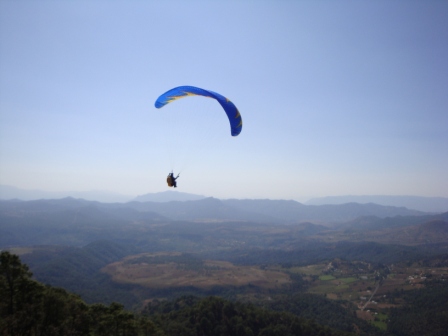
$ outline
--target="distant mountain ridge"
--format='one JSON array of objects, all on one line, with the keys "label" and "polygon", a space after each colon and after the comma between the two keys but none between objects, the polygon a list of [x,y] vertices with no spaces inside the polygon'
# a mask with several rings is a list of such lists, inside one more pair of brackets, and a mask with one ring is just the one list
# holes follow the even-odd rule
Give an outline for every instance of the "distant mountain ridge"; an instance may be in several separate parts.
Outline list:
[{"label": "distant mountain ridge", "polygon": [[[98,240],[104,240],[131,245],[143,251],[175,251],[181,248],[190,251],[206,251],[237,249],[249,247],[270,250],[279,248],[290,250],[312,246],[316,247],[316,253],[322,253],[318,247],[339,242],[369,242],[393,244],[425,245],[425,249],[442,250],[448,242],[448,213],[438,214],[429,214],[401,208],[354,204],[318,206],[307,206],[294,201],[246,200],[234,200],[222,201],[211,197],[196,201],[103,203],[70,198],[55,200],[20,201],[16,200],[0,201],[0,249],[18,246],[57,245],[80,247]],[[426,246],[429,244],[440,244],[436,246]]]},{"label": "distant mountain ridge", "polygon": [[132,200],[138,202],[160,202],[181,201],[191,201],[198,200],[206,198],[206,196],[187,193],[174,191],[164,191],[166,192],[150,193],[141,195]]},{"label": "distant mountain ridge", "polygon": [[154,218],[165,218],[169,220],[202,221],[248,221],[264,223],[292,223],[311,222],[315,224],[324,223],[337,223],[350,221],[359,217],[372,216],[382,218],[400,216],[421,216],[427,213],[404,208],[392,207],[370,204],[362,204],[352,203],[340,205],[328,205],[314,206],[306,205],[293,201],[271,200],[221,200],[213,198],[206,198],[194,201],[150,202],[105,203],[69,198],[57,200],[17,201],[0,201],[0,210],[18,214],[25,212],[51,212],[69,210],[73,211],[77,208],[95,207],[104,212],[115,217],[123,218],[124,213],[128,213],[132,210],[137,212],[152,213]]},{"label": "distant mountain ridge", "polygon": [[427,212],[448,212],[448,198],[444,197],[432,197],[410,196],[373,195],[348,195],[346,196],[330,196],[310,199],[304,204],[311,205],[327,205],[331,204],[336,205],[355,202],[360,204],[373,203],[383,205],[401,207]]},{"label": "distant mountain ridge", "polygon": [[104,191],[77,191],[57,192],[38,190],[27,190],[5,185],[0,185],[0,200],[11,200],[15,199],[24,201],[45,200],[49,200],[69,198],[81,199],[106,203],[124,203],[132,201],[143,202],[159,202],[182,201],[188,201],[204,199],[206,196],[194,194],[175,191],[168,191],[153,193],[149,193],[135,197]]},{"label": "distant mountain ridge", "polygon": [[[106,203],[124,203],[133,201],[140,202],[156,202],[161,203],[165,202],[178,201],[182,202],[199,200],[207,198],[207,196],[169,190],[170,191],[143,194],[136,197],[105,191],[78,191],[54,192],[39,190],[27,190],[5,185],[0,185],[0,200],[9,200],[16,199],[26,201],[46,199],[46,200],[59,199],[70,197],[92,201],[96,201]],[[313,198],[303,203],[303,205],[340,205],[350,203],[366,204],[371,203],[378,205],[396,207],[404,207],[413,210],[435,213],[442,213],[448,211],[448,197],[397,196],[383,195],[349,195],[347,196],[333,196]],[[289,202],[286,200],[271,200],[274,201]],[[263,199],[255,199],[259,202]],[[225,201],[230,199],[222,199]]]},{"label": "distant mountain ridge", "polygon": [[86,200],[104,202],[129,202],[133,197],[105,191],[69,191],[63,192],[36,190],[28,190],[6,185],[0,185],[0,200],[5,200],[18,199],[23,201],[27,201],[45,199],[58,199],[70,197],[77,198],[81,198]]}]

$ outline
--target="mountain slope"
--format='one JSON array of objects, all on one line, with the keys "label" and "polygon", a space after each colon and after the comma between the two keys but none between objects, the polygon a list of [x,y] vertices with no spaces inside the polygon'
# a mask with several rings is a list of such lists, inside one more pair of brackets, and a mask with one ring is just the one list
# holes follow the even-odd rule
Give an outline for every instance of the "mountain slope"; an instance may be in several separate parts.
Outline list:
[{"label": "mountain slope", "polygon": [[430,244],[443,243],[448,241],[448,222],[440,219],[434,219],[420,224],[408,227],[404,227],[391,230],[376,234],[377,240],[383,242],[393,243],[424,244]]},{"label": "mountain slope", "polygon": [[353,230],[361,230],[365,231],[374,230],[388,229],[411,226],[434,220],[439,220],[448,221],[448,212],[434,215],[410,216],[398,216],[382,218],[375,216],[367,216],[359,217],[355,219],[338,225],[339,228]]},{"label": "mountain slope", "polygon": [[231,199],[222,201],[223,203],[238,209],[261,214],[270,217],[277,218],[278,220],[296,223],[306,221],[326,223],[345,222],[363,216],[376,216],[381,218],[399,216],[415,216],[424,215],[425,213],[418,211],[395,207],[372,204],[366,204],[350,203],[338,205],[325,205],[317,206],[305,205],[295,201],[275,200],[241,200]]}]

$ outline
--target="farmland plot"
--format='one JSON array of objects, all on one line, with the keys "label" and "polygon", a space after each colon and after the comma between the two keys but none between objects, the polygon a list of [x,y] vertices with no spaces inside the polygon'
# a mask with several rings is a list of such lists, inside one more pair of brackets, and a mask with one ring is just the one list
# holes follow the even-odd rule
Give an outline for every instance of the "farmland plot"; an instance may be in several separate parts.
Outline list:
[{"label": "farmland plot", "polygon": [[285,273],[279,271],[269,270],[263,270],[256,266],[236,266],[229,262],[224,261],[204,260],[195,259],[184,254],[174,253],[150,253],[127,257],[121,261],[110,264],[103,268],[102,271],[110,275],[115,282],[135,284],[153,288],[184,287],[190,286],[200,288],[206,288],[216,286],[242,286],[251,284],[259,287],[268,288],[274,288],[291,283],[290,277]]}]

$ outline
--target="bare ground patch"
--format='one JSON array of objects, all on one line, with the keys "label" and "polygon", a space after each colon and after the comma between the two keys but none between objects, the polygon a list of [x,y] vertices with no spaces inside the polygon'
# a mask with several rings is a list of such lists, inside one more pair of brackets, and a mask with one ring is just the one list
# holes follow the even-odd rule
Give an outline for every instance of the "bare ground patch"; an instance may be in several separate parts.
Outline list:
[{"label": "bare ground patch", "polygon": [[[122,283],[131,283],[153,288],[181,287],[188,286],[203,288],[218,286],[242,286],[250,284],[261,287],[268,288],[274,288],[282,285],[291,283],[290,276],[280,271],[268,270],[263,270],[258,267],[252,266],[236,266],[229,262],[223,261],[208,260],[204,261],[202,268],[196,269],[188,269],[175,262],[157,263],[147,263],[143,262],[137,263],[128,262],[136,258],[156,256],[160,256],[162,254],[142,254],[135,256],[131,256],[119,261],[106,266],[101,270],[110,275],[114,281]],[[178,256],[180,253],[166,254],[162,255]]]}]

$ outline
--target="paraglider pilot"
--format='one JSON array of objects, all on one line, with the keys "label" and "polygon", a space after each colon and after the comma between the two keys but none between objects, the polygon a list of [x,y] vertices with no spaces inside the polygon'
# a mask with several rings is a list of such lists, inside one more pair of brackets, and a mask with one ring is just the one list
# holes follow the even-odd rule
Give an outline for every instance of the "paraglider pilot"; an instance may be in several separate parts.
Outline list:
[{"label": "paraglider pilot", "polygon": [[176,181],[180,174],[178,174],[175,178],[172,171],[171,173],[168,174],[167,179],[167,183],[169,187],[173,187],[175,188],[177,187],[177,183]]}]

